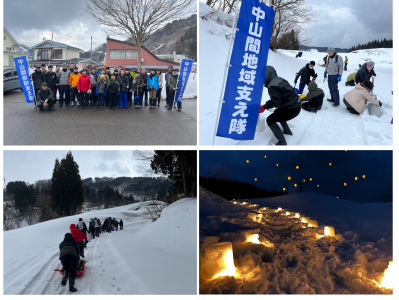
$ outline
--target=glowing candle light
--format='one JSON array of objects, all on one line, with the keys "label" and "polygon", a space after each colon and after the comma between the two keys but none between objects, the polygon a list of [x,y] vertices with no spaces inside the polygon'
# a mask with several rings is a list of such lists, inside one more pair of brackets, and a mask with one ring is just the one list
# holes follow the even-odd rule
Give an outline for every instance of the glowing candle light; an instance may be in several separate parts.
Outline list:
[{"label": "glowing candle light", "polygon": [[283,190],[284,191],[287,189],[284,187]]},{"label": "glowing candle light", "polygon": [[312,181],[312,178],[310,178],[309,181]]},{"label": "glowing candle light", "polygon": [[381,281],[381,286],[389,289],[392,288],[393,288],[394,283],[397,280],[394,273],[393,272],[393,266],[392,268],[393,263],[394,262],[390,261],[388,267],[384,272],[384,276]]},{"label": "glowing candle light", "polygon": [[309,220],[308,225],[308,227],[318,227],[318,222],[315,220]]},{"label": "glowing candle light", "polygon": [[249,163],[249,160],[246,160],[247,163]]},{"label": "glowing candle light", "polygon": [[213,279],[222,276],[236,276],[236,270],[234,264],[233,251],[231,242],[222,242],[220,243],[212,244],[207,246],[205,250],[205,260],[203,268],[203,273],[205,278],[209,279]]},{"label": "glowing candle light", "polygon": [[364,178],[366,178],[366,175],[361,176]]},{"label": "glowing candle light", "polygon": [[295,187],[297,187],[297,184],[294,184]]},{"label": "glowing candle light", "polygon": [[275,165],[278,166],[278,164]]},{"label": "glowing candle light", "polygon": [[302,181],[305,182],[305,179]]},{"label": "glowing candle light", "polygon": [[355,180],[358,180],[358,177],[355,177]]},{"label": "glowing candle light", "polygon": [[329,226],[325,226],[324,229],[324,235],[327,236],[335,236],[335,231],[334,227]]},{"label": "glowing candle light", "polygon": [[257,181],[257,178],[255,178],[255,181]]},{"label": "glowing candle light", "polygon": [[344,183],[344,186],[347,186],[347,183]]},{"label": "glowing candle light", "polygon": [[288,180],[291,180],[291,177],[288,177]]},{"label": "glowing candle light", "polygon": [[299,169],[299,166],[296,166],[296,169]]},{"label": "glowing candle light", "polygon": [[295,213],[295,218],[300,218],[300,213]]},{"label": "glowing candle light", "polygon": [[319,187],[319,185],[316,186]]},{"label": "glowing candle light", "polygon": [[277,207],[279,208],[275,211],[278,212],[282,210],[282,208],[281,207]]},{"label": "glowing candle light", "polygon": [[330,166],[333,164],[329,163]]},{"label": "glowing candle light", "polygon": [[302,223],[309,223],[309,218],[307,217],[302,217],[301,220]]},{"label": "glowing candle light", "polygon": [[264,157],[267,158],[266,154]]}]

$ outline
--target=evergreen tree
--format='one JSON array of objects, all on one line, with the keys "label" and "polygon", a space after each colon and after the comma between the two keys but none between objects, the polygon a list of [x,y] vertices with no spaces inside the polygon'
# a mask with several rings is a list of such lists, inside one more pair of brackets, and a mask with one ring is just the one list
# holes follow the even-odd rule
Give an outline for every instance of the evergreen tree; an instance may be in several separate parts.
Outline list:
[{"label": "evergreen tree", "polygon": [[76,212],[78,207],[82,205],[84,201],[84,191],[81,178],[79,172],[79,166],[74,160],[72,153],[68,152],[65,158],[63,158],[60,163],[56,158],[52,179],[51,200],[52,209],[62,216],[67,216],[74,215]]}]

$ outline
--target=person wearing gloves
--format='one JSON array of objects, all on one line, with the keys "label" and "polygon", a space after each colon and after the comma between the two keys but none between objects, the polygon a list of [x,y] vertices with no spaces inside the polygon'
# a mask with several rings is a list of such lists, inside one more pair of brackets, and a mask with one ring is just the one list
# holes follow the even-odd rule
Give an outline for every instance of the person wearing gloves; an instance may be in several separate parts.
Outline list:
[{"label": "person wearing gloves", "polygon": [[308,87],[309,91],[309,92],[305,97],[301,99],[302,102],[307,101],[307,102],[302,104],[302,109],[304,109],[307,111],[315,113],[322,108],[323,100],[325,95],[323,90],[317,86],[316,82],[311,82]]},{"label": "person wearing gloves", "polygon": [[316,62],[312,61],[304,66],[297,74],[294,81],[295,85],[297,83],[299,76],[301,77],[299,87],[298,94],[302,94],[304,89],[305,85],[309,85],[310,81],[311,83],[310,77],[312,77],[312,81],[314,81],[317,77],[317,75],[314,70],[315,63]]},{"label": "person wearing gloves", "polygon": [[40,89],[37,94],[36,105],[42,112],[44,106],[48,106],[49,107],[49,111],[53,111],[54,110],[53,108],[55,101],[54,96],[51,90],[50,88],[49,90],[47,83],[43,82],[42,85],[41,89]]},{"label": "person wearing gloves", "polygon": [[332,102],[333,102],[333,107],[338,107],[340,103],[339,94],[338,84],[341,80],[342,75],[343,71],[343,58],[336,53],[334,48],[330,46],[327,51],[329,56],[328,55],[326,70],[324,74],[324,78],[327,78],[328,74],[328,84],[330,92],[331,98],[326,100]]},{"label": "person wearing gloves", "polygon": [[163,76],[161,72],[161,70],[157,70],[156,73],[158,76],[159,80],[159,84],[156,96],[158,107],[160,106],[160,102],[162,97],[161,95],[163,86]]},{"label": "person wearing gloves", "polygon": [[75,240],[79,245],[80,252],[80,256],[84,258],[84,243],[83,241],[85,240],[87,244],[87,237],[82,231],[77,228],[76,228],[75,224],[71,224],[70,226],[70,230],[71,234]]},{"label": "person wearing gloves", "polygon": [[61,283],[62,286],[65,286],[69,277],[69,292],[75,292],[78,290],[74,287],[76,276],[76,269],[80,259],[80,249],[79,245],[75,240],[71,233],[66,233],[63,241],[59,244],[60,254],[59,259],[63,266],[64,272],[63,277]]},{"label": "person wearing gloves", "polygon": [[92,68],[90,75],[91,85],[90,103],[90,106],[96,106],[97,101],[98,99],[96,90],[97,90],[96,86],[97,82],[97,78],[98,76],[97,72],[95,68]]},{"label": "person wearing gloves", "polygon": [[363,64],[361,68],[357,71],[355,78],[355,80],[356,84],[364,82],[367,80],[370,80],[372,76],[377,76],[374,70],[375,63],[373,61],[369,61],[369,62]]},{"label": "person wearing gloves", "polygon": [[374,87],[373,83],[367,80],[363,82],[356,85],[354,89],[345,94],[343,101],[346,106],[348,111],[353,114],[358,115],[363,111],[366,105],[367,101],[377,105],[382,106],[382,103],[379,101],[374,99],[370,94]]},{"label": "person wearing gloves", "polygon": [[99,109],[103,109],[104,107],[104,96],[106,89],[107,91],[107,86],[106,75],[102,74],[100,75],[99,76],[99,80],[97,81],[98,99],[98,105]]},{"label": "person wearing gloves", "polygon": [[82,73],[83,74],[79,77],[78,84],[77,89],[78,87],[78,92],[80,95],[80,103],[81,109],[85,109],[84,108],[88,109],[89,103],[89,99],[91,92],[91,82],[90,78],[87,74],[87,70],[83,68]]},{"label": "person wearing gloves", "polygon": [[149,90],[149,94],[150,109],[155,109],[156,103],[157,92],[159,85],[159,79],[158,75],[155,74],[155,69],[152,69],[149,76],[148,75],[147,84],[147,90]]},{"label": "person wearing gloves", "polygon": [[[271,99],[262,106],[261,105],[259,113],[263,113],[267,109],[276,108],[272,114],[268,116],[266,122],[275,136],[278,140],[277,145],[287,145],[287,143],[284,134],[288,135],[292,135],[292,133],[286,122],[293,119],[298,116],[301,110],[301,102],[299,96],[291,85],[284,79],[278,76],[275,70],[272,66],[266,66],[266,73],[264,82],[264,86],[268,89],[268,93]],[[278,121],[282,125],[283,133],[277,123]]]},{"label": "person wearing gloves", "polygon": [[[79,79],[81,75],[78,71],[78,67],[74,67],[74,72],[70,75],[69,80],[69,84],[71,87],[70,91],[70,95],[71,107],[75,106],[74,105],[75,99],[79,94],[78,93],[78,87],[77,89]],[[77,105],[79,106],[80,98],[79,96]]]},{"label": "person wearing gloves", "polygon": [[66,63],[64,63],[62,67],[62,70],[59,71],[57,81],[60,96],[59,97],[59,106],[62,107],[64,102],[64,93],[65,95],[65,106],[67,107],[69,106],[70,98],[70,85],[69,80],[71,73],[69,69],[68,68]]}]

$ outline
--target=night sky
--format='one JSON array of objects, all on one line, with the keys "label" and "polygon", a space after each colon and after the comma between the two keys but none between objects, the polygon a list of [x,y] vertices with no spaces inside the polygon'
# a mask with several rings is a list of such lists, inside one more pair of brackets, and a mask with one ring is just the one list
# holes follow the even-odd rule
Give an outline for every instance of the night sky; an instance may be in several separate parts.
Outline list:
[{"label": "night sky", "polygon": [[[371,202],[392,202],[392,166],[393,160],[391,151],[346,151],[342,150],[336,151],[289,151],[200,151],[200,176],[204,177],[211,176],[219,179],[234,180],[253,184],[262,189],[282,191],[285,186],[287,192],[291,194],[299,192],[299,185],[302,181],[302,192],[316,192],[362,203]],[[361,177],[366,174],[365,180]],[[292,180],[287,180],[289,175]],[[357,182],[354,177],[358,177]],[[294,187],[295,182],[298,186]]]}]

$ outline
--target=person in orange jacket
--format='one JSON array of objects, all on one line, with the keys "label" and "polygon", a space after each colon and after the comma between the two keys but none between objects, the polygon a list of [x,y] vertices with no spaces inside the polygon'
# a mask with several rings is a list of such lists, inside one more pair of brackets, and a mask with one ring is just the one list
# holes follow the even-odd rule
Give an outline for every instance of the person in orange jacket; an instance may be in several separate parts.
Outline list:
[{"label": "person in orange jacket", "polygon": [[[74,67],[74,72],[72,72],[69,78],[69,84],[71,87],[70,93],[70,97],[71,107],[75,106],[74,105],[75,99],[76,96],[79,100],[78,90],[77,85],[78,87],[78,83],[79,77],[82,75],[78,72],[78,68],[76,67]],[[79,107],[79,102],[77,104]]]},{"label": "person in orange jacket", "polygon": [[83,69],[82,71],[82,75],[80,76],[78,80],[78,84],[77,88],[80,95],[80,103],[81,109],[85,109],[84,108],[88,109],[89,104],[89,100],[91,92],[91,81],[90,77],[87,73],[87,69]]}]

